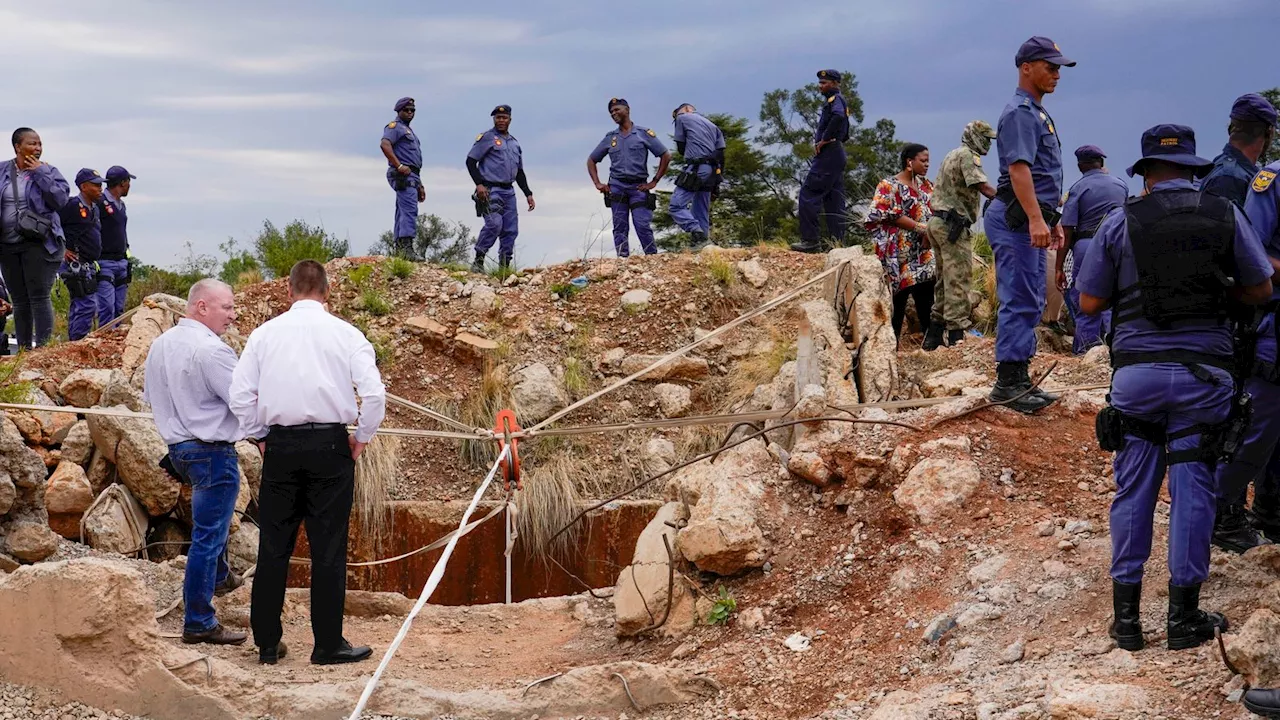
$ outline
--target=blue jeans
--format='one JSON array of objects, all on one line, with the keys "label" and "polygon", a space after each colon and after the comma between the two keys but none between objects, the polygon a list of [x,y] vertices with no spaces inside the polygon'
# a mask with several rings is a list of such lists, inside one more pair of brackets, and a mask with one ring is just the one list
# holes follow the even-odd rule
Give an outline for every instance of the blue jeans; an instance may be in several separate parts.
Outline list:
[{"label": "blue jeans", "polygon": [[203,632],[212,629],[217,623],[212,602],[215,586],[226,580],[229,570],[225,556],[230,524],[233,516],[240,483],[238,458],[234,445],[208,443],[192,440],[168,446],[174,467],[192,484],[192,541],[188,552],[183,590],[185,607],[184,632]]}]

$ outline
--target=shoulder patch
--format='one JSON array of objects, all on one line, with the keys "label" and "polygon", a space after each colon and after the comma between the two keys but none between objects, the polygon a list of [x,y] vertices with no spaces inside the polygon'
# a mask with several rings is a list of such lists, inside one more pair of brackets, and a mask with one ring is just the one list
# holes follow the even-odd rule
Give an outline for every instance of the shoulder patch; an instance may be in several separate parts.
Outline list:
[{"label": "shoulder patch", "polygon": [[832,103],[834,102],[836,97],[835,95],[832,95],[828,97],[827,101],[828,103]]},{"label": "shoulder patch", "polygon": [[388,130],[396,127],[396,121],[391,121],[387,126]]},{"label": "shoulder patch", "polygon": [[478,142],[482,140],[484,136],[484,132],[476,136],[475,141]]},{"label": "shoulder patch", "polygon": [[1262,170],[1255,178],[1252,184],[1252,189],[1256,192],[1264,192],[1268,190],[1276,178],[1276,172],[1268,170]]},{"label": "shoulder patch", "polygon": [[647,129],[646,132],[650,137],[656,137],[656,133],[651,129]]},{"label": "shoulder patch", "polygon": [[975,166],[981,166],[982,162],[981,161],[981,156],[976,153],[972,155],[973,161]]},{"label": "shoulder patch", "polygon": [[500,138],[494,137],[495,146],[501,146],[502,142]]}]

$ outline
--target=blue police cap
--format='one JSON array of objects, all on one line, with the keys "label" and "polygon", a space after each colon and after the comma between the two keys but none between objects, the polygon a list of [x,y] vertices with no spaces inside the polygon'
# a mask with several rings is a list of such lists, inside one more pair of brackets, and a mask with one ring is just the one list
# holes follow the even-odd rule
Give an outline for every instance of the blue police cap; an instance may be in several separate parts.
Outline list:
[{"label": "blue police cap", "polygon": [[414,99],[410,97],[402,97],[395,102],[394,109],[397,113],[398,112],[404,109],[408,106],[414,104]]},{"label": "blue police cap", "polygon": [[696,111],[696,109],[692,103],[680,103],[672,112],[673,121],[679,114],[681,109],[687,106],[692,110]]},{"label": "blue police cap", "polygon": [[1230,113],[1230,119],[1243,121],[1264,123],[1270,125],[1275,125],[1277,121],[1277,109],[1264,97],[1255,93],[1250,93],[1241,96],[1235,100]]},{"label": "blue police cap", "polygon": [[1194,168],[1197,177],[1202,177],[1210,172],[1213,162],[1197,156],[1194,130],[1188,126],[1172,124],[1163,124],[1152,127],[1144,132],[1141,139],[1142,157],[1125,171],[1130,176],[1143,173],[1145,161],[1156,160]]},{"label": "blue police cap", "polygon": [[491,117],[501,114],[507,115],[511,115],[511,107],[508,105],[497,105],[491,112]]},{"label": "blue police cap", "polygon": [[136,179],[136,176],[131,174],[122,166],[116,165],[109,168],[105,174],[106,181],[110,183],[116,183],[124,181],[126,179]]},{"label": "blue police cap", "polygon": [[1057,44],[1047,37],[1039,36],[1033,36],[1021,45],[1015,57],[1015,65],[1020,66],[1024,63],[1039,60],[1043,60],[1056,65],[1068,67],[1074,67],[1076,62],[1064,56],[1061,52]]},{"label": "blue police cap", "polygon": [[609,100],[608,105],[608,109],[611,110],[615,106],[620,105],[629,108],[629,103],[624,98],[620,98],[614,97]]},{"label": "blue police cap", "polygon": [[839,71],[832,69],[825,69],[817,72],[817,77],[821,80],[829,80],[838,83],[842,81],[842,76]]},{"label": "blue police cap", "polygon": [[1106,156],[1100,148],[1094,145],[1084,145],[1073,151],[1078,162],[1085,162],[1095,160],[1104,159]]},{"label": "blue police cap", "polygon": [[77,172],[74,182],[78,186],[86,182],[91,182],[97,184],[103,184],[107,181],[95,170],[87,168],[83,168]]}]

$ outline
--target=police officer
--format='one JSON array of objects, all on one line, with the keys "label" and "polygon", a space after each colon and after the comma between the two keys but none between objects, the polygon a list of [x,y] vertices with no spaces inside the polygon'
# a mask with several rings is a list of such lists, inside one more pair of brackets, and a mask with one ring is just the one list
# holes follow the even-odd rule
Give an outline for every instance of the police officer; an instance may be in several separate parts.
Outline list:
[{"label": "police officer", "polygon": [[819,215],[824,215],[829,233],[837,244],[843,244],[847,223],[845,204],[844,175],[847,158],[843,143],[848,140],[850,131],[847,106],[840,91],[841,73],[831,68],[817,72],[819,90],[825,98],[814,135],[814,156],[798,197],[799,230],[802,241],[789,245],[792,250],[809,253],[823,252],[823,248],[819,241]]},{"label": "police officer", "polygon": [[1113,602],[1116,617],[1109,634],[1127,651],[1144,646],[1139,611],[1143,567],[1151,548],[1154,509],[1167,468],[1170,478],[1168,648],[1186,649],[1213,638],[1215,629],[1227,630],[1226,618],[1199,610],[1200,584],[1207,578],[1215,496],[1214,467],[1224,448],[1213,440],[1238,432],[1246,413],[1236,412],[1232,331],[1227,312],[1230,297],[1247,304],[1262,304],[1272,295],[1272,265],[1251,226],[1230,202],[1195,189],[1192,178],[1207,173],[1212,163],[1196,156],[1193,129],[1178,125],[1158,125],[1142,134],[1142,158],[1127,171],[1144,176],[1147,195],[1127,201],[1123,210],[1110,213],[1102,224],[1076,278],[1082,311],[1096,315],[1109,306],[1114,308],[1110,405],[1098,415],[1099,440],[1104,450],[1113,450],[1117,491],[1111,507]]},{"label": "police officer", "polygon": [[1063,175],[1059,139],[1054,121],[1041,104],[1044,96],[1055,91],[1061,66],[1072,67],[1077,63],[1063,56],[1056,43],[1045,37],[1035,36],[1024,42],[1014,58],[1019,71],[1019,85],[1012,100],[1004,109],[998,124],[1000,173],[996,196],[989,204],[983,218],[996,265],[998,305],[996,350],[997,380],[989,398],[1025,413],[1037,412],[1058,398],[1031,386],[1029,364],[1036,351],[1035,328],[1044,309],[1047,284],[1047,261],[1044,249],[1064,241],[1056,210],[1062,193]]},{"label": "police officer", "polygon": [[972,240],[969,227],[977,220],[981,197],[994,197],[995,193],[982,166],[982,157],[988,153],[996,132],[986,121],[979,120],[968,123],[963,131],[961,145],[947,153],[942,162],[931,199],[933,214],[927,225],[929,240],[934,250],[938,279],[930,321],[922,346],[925,351],[932,351],[942,345],[944,328],[947,334],[945,344],[953,346],[962,341],[965,330],[972,326],[969,294],[972,283]]},{"label": "police officer", "polygon": [[404,257],[412,257],[416,230],[417,205],[425,201],[426,193],[421,181],[422,150],[419,140],[409,127],[416,114],[414,98],[404,97],[396,101],[394,108],[398,117],[386,125],[380,145],[382,152],[388,161],[387,180],[396,193],[396,202],[393,232],[395,254]]},{"label": "police officer", "polygon": [[1277,118],[1277,111],[1263,96],[1253,93],[1240,96],[1234,103],[1230,113],[1229,140],[1223,151],[1214,161],[1213,169],[1201,184],[1202,189],[1228,199],[1243,208],[1251,182],[1259,171],[1259,162],[1275,135]]},{"label": "police officer", "polygon": [[[655,254],[657,250],[651,226],[652,213],[656,206],[656,197],[650,193],[666,173],[671,159],[670,153],[654,131],[631,123],[629,103],[623,98],[611,98],[608,104],[608,112],[619,128],[608,133],[591,153],[587,161],[588,173],[597,190],[605,195],[606,203],[612,210],[614,244],[618,257],[629,257],[629,221],[634,220],[637,235],[645,254]],[[609,185],[600,182],[597,166],[607,153],[610,159]],[[648,180],[648,157],[650,153],[659,158],[659,166],[652,180]]]},{"label": "police officer", "polygon": [[1077,166],[1082,176],[1068,191],[1061,221],[1066,248],[1056,253],[1055,262],[1056,285],[1063,293],[1075,326],[1073,352],[1078,355],[1104,342],[1110,325],[1111,312],[1107,310],[1097,316],[1087,315],[1079,311],[1078,292],[1073,283],[1068,285],[1064,266],[1068,249],[1072,255],[1072,276],[1075,277],[1103,219],[1111,210],[1124,204],[1128,196],[1128,186],[1124,181],[1109,174],[1105,168],[1105,154],[1096,145],[1085,145],[1075,150]]},{"label": "police officer", "polygon": [[103,192],[104,178],[95,170],[84,168],[75,175],[75,182],[80,192],[79,196],[71,199],[59,211],[66,240],[63,262],[59,272],[70,295],[70,304],[68,318],[68,336],[71,341],[82,339],[92,330],[95,317],[99,317],[98,302],[114,303],[114,286],[105,282],[105,292],[99,293],[98,264],[102,248],[101,227],[99,217],[99,205]]},{"label": "police officer", "polygon": [[137,179],[125,168],[116,164],[105,172],[106,187],[98,206],[101,229],[102,253],[99,261],[98,322],[100,327],[123,313],[131,277],[131,257],[127,232],[127,211],[124,200],[130,192],[132,179]]},{"label": "police officer", "polygon": [[511,109],[509,105],[499,105],[490,113],[494,123],[493,128],[479,135],[467,155],[466,164],[469,174],[476,184],[475,195],[478,211],[483,212],[484,224],[475,247],[475,258],[470,270],[479,273],[484,272],[484,259],[489,249],[500,239],[499,252],[499,268],[504,271],[509,269],[513,258],[515,241],[518,234],[518,217],[513,183],[518,185],[526,198],[529,211],[533,211],[536,205],[525,175],[522,163],[522,153],[519,143],[509,132]]},{"label": "police officer", "polygon": [[721,181],[724,165],[725,141],[722,131],[712,122],[698,113],[692,104],[685,103],[673,110],[674,137],[678,150],[685,159],[685,167],[675,180],[676,187],[670,198],[670,214],[680,228],[690,234],[690,248],[696,251],[708,243],[712,194]]}]

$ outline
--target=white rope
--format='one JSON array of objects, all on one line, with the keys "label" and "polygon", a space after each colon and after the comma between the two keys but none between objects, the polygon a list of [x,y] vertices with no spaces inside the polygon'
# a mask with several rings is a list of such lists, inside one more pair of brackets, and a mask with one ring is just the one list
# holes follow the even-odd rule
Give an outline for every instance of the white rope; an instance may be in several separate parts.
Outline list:
[{"label": "white rope", "polygon": [[[447,564],[461,535],[455,534],[446,546],[431,573],[417,602],[388,648],[374,674],[367,684],[355,708],[349,716],[349,720],[359,720],[367,704],[395,653],[408,634],[414,620],[436,589],[442,578]],[[510,445],[505,446],[475,494],[459,523],[459,532],[464,527],[484,494],[496,475],[500,465],[509,455]]]}]

